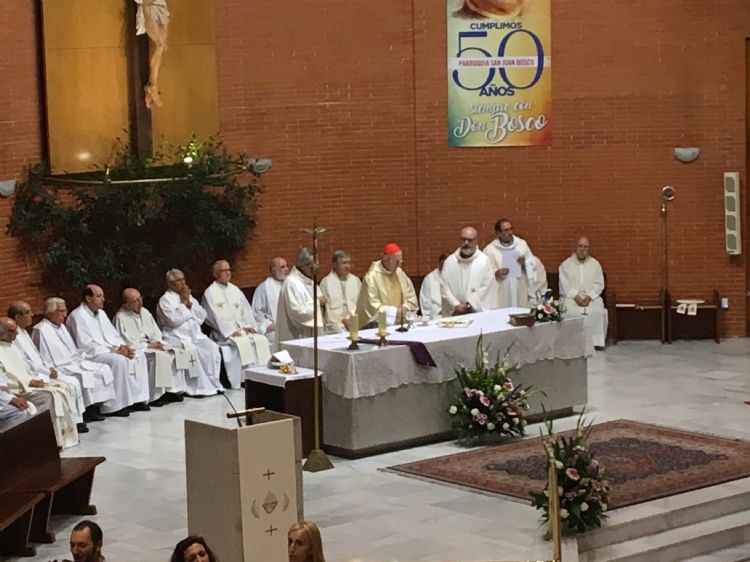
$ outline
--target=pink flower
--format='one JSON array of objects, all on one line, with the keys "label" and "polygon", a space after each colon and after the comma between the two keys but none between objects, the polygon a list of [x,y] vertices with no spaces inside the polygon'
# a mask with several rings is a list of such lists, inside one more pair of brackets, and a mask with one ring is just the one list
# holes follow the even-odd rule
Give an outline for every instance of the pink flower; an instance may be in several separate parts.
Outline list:
[{"label": "pink flower", "polygon": [[568,468],[566,471],[566,476],[572,480],[576,481],[579,480],[580,476],[577,470],[572,468]]},{"label": "pink flower", "polygon": [[490,406],[490,400],[485,396],[481,396],[480,398],[480,402],[483,406],[488,407]]},{"label": "pink flower", "polygon": [[552,314],[554,311],[552,307],[548,305],[544,305],[543,309],[546,314]]},{"label": "pink flower", "polygon": [[513,383],[509,380],[507,380],[504,384],[503,386],[510,391],[512,391],[514,388]]}]

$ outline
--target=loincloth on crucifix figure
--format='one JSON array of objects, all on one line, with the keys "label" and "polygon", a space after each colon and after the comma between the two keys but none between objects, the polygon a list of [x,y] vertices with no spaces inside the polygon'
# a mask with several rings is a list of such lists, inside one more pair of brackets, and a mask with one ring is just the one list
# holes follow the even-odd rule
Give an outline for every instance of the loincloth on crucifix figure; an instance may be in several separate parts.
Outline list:
[{"label": "loincloth on crucifix figure", "polygon": [[167,41],[168,29],[170,20],[166,0],[134,0],[139,5],[136,17],[136,35],[147,33],[155,48],[149,57],[149,81],[144,88],[146,106],[150,109],[155,105],[159,107],[162,105],[158,88],[158,76],[164,53],[167,48]]}]

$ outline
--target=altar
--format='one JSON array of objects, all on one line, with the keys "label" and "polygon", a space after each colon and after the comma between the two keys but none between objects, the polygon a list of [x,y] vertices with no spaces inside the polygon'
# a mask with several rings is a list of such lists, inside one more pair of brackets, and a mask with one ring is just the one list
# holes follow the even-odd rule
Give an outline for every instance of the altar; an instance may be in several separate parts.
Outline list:
[{"label": "altar", "polygon": [[[356,458],[449,438],[451,434],[451,418],[447,411],[459,389],[454,369],[456,364],[474,364],[477,340],[482,335],[484,347],[489,347],[490,361],[509,350],[507,363],[519,367],[510,376],[514,383],[545,390],[546,396],[538,393],[531,398],[529,415],[542,414],[542,408],[556,416],[572,413],[573,407],[587,403],[587,357],[593,353],[593,346],[585,331],[584,318],[571,318],[558,323],[538,324],[532,327],[514,327],[509,324],[509,314],[528,312],[528,309],[508,308],[462,316],[460,320],[472,320],[468,327],[441,328],[434,320],[426,326],[417,326],[405,333],[396,332],[396,326],[388,329],[390,342],[407,341],[423,343],[438,367],[418,366],[406,345],[391,345],[382,347],[360,343],[360,351],[349,351],[347,333],[319,337],[319,370],[322,374],[323,446],[328,453],[349,458]],[[297,364],[306,368],[313,368],[313,339],[307,338],[283,343]],[[360,338],[376,338],[375,330],[362,330]]]}]

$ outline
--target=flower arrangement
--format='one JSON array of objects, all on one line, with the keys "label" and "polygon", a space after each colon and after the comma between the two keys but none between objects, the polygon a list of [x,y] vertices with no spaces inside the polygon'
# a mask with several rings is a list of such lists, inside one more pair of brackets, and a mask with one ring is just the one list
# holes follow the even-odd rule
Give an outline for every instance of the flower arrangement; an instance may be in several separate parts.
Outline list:
[{"label": "flower arrangement", "polygon": [[534,315],[536,322],[544,323],[547,322],[560,322],[563,318],[563,314],[565,311],[563,299],[556,300],[552,297],[552,293],[549,289],[544,295],[537,293],[536,301],[532,303],[530,312]]},{"label": "flower arrangement", "polygon": [[[557,470],[558,492],[560,501],[561,530],[571,532],[584,532],[588,529],[601,526],[602,521],[607,518],[606,512],[609,504],[609,485],[606,479],[606,471],[594,457],[587,444],[592,425],[584,426],[582,412],[578,420],[574,437],[565,438],[554,433],[551,420],[546,422],[548,439],[544,440],[545,452],[554,460]],[[543,510],[543,520],[549,522],[549,492],[547,484],[542,491],[537,493],[531,492],[533,506]]]},{"label": "flower arrangement", "polygon": [[460,440],[469,443],[489,434],[504,435],[524,435],[526,425],[525,412],[529,409],[528,398],[536,392],[514,384],[507,375],[516,368],[506,365],[508,350],[501,357],[499,352],[495,362],[490,364],[488,348],[484,348],[481,334],[476,345],[475,363],[470,369],[459,364],[454,368],[462,388],[456,403],[449,407],[449,414],[455,417],[453,424]]}]

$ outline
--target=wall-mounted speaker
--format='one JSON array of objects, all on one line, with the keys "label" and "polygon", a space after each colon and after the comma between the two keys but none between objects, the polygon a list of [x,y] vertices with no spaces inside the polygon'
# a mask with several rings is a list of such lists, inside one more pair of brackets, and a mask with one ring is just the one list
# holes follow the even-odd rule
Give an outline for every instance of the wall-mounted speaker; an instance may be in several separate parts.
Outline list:
[{"label": "wall-mounted speaker", "polygon": [[738,172],[726,172],[724,175],[724,194],[725,216],[725,236],[726,252],[730,255],[737,255],[741,254],[741,217],[740,194],[740,180]]}]

